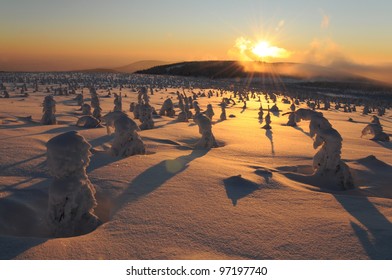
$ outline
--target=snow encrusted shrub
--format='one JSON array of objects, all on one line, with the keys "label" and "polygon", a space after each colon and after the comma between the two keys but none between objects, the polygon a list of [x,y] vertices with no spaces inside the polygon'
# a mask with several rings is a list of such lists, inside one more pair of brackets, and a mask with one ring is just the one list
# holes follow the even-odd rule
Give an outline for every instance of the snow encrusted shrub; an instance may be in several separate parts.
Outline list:
[{"label": "snow encrusted shrub", "polygon": [[96,118],[100,120],[102,116],[101,111],[102,113],[102,110],[99,106],[97,109],[96,107],[93,111],[92,115]]},{"label": "snow encrusted shrub", "polygon": [[55,115],[56,109],[56,103],[52,95],[46,95],[43,102],[43,115],[41,119],[41,124],[48,125],[52,125],[57,123]]},{"label": "snow encrusted shrub", "polygon": [[139,118],[142,123],[140,125],[140,129],[143,130],[153,129],[154,128],[153,113],[153,108],[148,104],[141,104],[139,109],[140,113],[138,114],[140,114]]},{"label": "snow encrusted shrub", "polygon": [[198,104],[198,101],[194,100],[193,103],[192,101],[193,107],[195,111],[195,115],[194,115],[195,117],[200,114],[201,114],[201,109]]},{"label": "snow encrusted shrub", "polygon": [[362,131],[362,133],[361,137],[368,135],[369,135],[373,138],[370,139],[376,141],[388,142],[391,140],[390,139],[389,135],[384,132],[381,124],[378,117],[373,115],[371,123],[366,126]]},{"label": "snow encrusted shrub", "polygon": [[224,102],[223,101],[220,105],[221,109],[220,120],[223,121],[227,119],[226,110],[227,104]]},{"label": "snow encrusted shrub", "polygon": [[95,190],[86,173],[86,169],[89,164],[91,155],[90,150],[91,146],[81,135],[74,131],[70,131],[59,135],[49,140],[46,145],[47,149],[47,163],[50,175],[53,176],[53,181],[49,188],[49,196],[47,222],[52,235],[56,237],[66,237],[85,234],[94,230],[100,223],[99,219],[94,214],[94,209],[97,205],[95,198]]},{"label": "snow encrusted shrub", "polygon": [[288,121],[286,125],[289,126],[295,127],[297,126],[295,114],[294,112],[292,112],[288,113],[289,117],[288,115]]},{"label": "snow encrusted shrub", "polygon": [[115,98],[114,99],[114,109],[112,110],[117,111],[122,111],[122,97],[120,92],[120,95],[119,95],[116,93],[114,93]]},{"label": "snow encrusted shrub", "polygon": [[79,118],[76,124],[76,126],[86,128],[94,128],[101,127],[100,122],[100,120],[99,120],[94,117],[90,115],[84,115]]},{"label": "snow encrusted shrub", "polygon": [[202,136],[200,140],[196,143],[196,147],[209,149],[211,148],[218,147],[218,145],[212,132],[212,128],[211,119],[203,114],[199,114],[194,117],[194,122],[198,125],[199,129],[199,132]]},{"label": "snow encrusted shrub", "polygon": [[159,115],[162,116],[166,116],[171,117],[175,116],[175,113],[173,101],[169,98],[167,98],[164,102],[160,110]]},{"label": "snow encrusted shrub", "polygon": [[189,122],[187,121],[193,117],[192,111],[191,113],[190,109],[189,101],[188,97],[184,94],[180,94],[178,91],[177,93],[179,101],[179,107],[181,111],[178,116],[178,121],[185,122]]},{"label": "snow encrusted shrub", "polygon": [[292,102],[290,108],[290,109],[293,113],[296,109],[296,104],[295,106],[294,102]]},{"label": "snow encrusted shrub", "polygon": [[258,118],[259,120],[263,120],[264,112],[261,102],[260,105],[258,114]]},{"label": "snow encrusted shrub", "polygon": [[85,103],[81,106],[82,112],[82,114],[85,115],[92,115],[91,108],[91,106],[89,104]]},{"label": "snow encrusted shrub", "polygon": [[95,109],[98,108],[100,108],[100,102],[99,97],[94,87],[90,87],[91,103],[91,107]]},{"label": "snow encrusted shrub", "polygon": [[265,118],[265,122],[266,124],[261,128],[265,129],[269,129],[273,128],[269,125],[272,123],[271,119],[270,110],[268,110],[268,112]]},{"label": "snow encrusted shrub", "polygon": [[348,166],[341,160],[342,138],[338,131],[334,129],[327,119],[320,113],[307,109],[298,109],[295,113],[297,122],[304,120],[310,120],[309,129],[310,127],[310,136],[314,139],[313,148],[316,149],[321,147],[314,156],[313,163],[314,175],[322,176],[323,177],[336,180],[337,184],[344,190],[350,189],[354,187],[353,180]]},{"label": "snow encrusted shrub", "polygon": [[102,110],[100,106],[99,96],[98,95],[94,87],[92,87],[90,88],[91,100],[91,107],[94,109],[92,114],[95,118],[100,120],[102,116],[101,114]]},{"label": "snow encrusted shrub", "polygon": [[142,140],[137,132],[138,127],[136,123],[125,114],[121,115],[116,119],[114,120],[114,124],[115,130],[113,143],[111,148],[111,152],[113,156],[117,156],[124,157],[131,156],[137,154],[145,154],[145,146]]},{"label": "snow encrusted shrub", "polygon": [[75,99],[77,102],[78,106],[82,106],[84,103],[84,99],[83,94],[79,93],[81,94],[77,94],[77,97],[76,95]]},{"label": "snow encrusted shrub", "polygon": [[152,129],[154,128],[153,113],[154,109],[149,103],[149,98],[147,94],[147,88],[143,86],[140,90],[138,98],[139,106],[138,105],[139,115],[139,119],[141,122],[140,129],[143,130]]},{"label": "snow encrusted shrub", "polygon": [[[124,112],[118,111],[114,111],[116,112],[110,112],[103,116],[102,119],[105,123],[107,130],[107,134],[110,135],[111,133],[111,129],[109,129],[116,126],[114,124],[116,120],[122,117],[129,117]],[[130,122],[132,125],[132,129],[138,131],[140,130],[139,126],[132,120]]]},{"label": "snow encrusted shrub", "polygon": [[207,117],[211,120],[213,119],[214,113],[213,108],[211,104],[208,104],[207,106],[207,110],[204,112]]}]

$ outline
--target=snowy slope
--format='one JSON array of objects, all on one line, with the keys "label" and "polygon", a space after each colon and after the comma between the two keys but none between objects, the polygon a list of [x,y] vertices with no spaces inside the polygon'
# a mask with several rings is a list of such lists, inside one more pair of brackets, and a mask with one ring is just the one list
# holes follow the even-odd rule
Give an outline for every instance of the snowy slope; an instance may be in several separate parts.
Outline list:
[{"label": "snowy slope", "polygon": [[[11,99],[0,99],[0,259],[385,259],[392,259],[392,189],[392,170],[391,143],[378,143],[360,137],[362,128],[370,121],[370,116],[362,116],[360,106],[357,113],[345,113],[334,110],[323,113],[343,137],[342,159],[350,166],[357,189],[349,191],[332,191],[325,187],[328,183],[308,180],[313,157],[312,139],[307,135],[309,123],[303,120],[296,129],[285,125],[288,116],[272,116],[272,132],[262,129],[257,117],[259,105],[258,101],[249,101],[247,110],[242,110],[242,104],[227,108],[227,115],[233,114],[237,117],[218,122],[220,98],[199,98],[200,107],[204,110],[209,102],[215,109],[213,132],[221,147],[209,150],[196,150],[191,147],[199,140],[198,128],[193,122],[185,123],[166,117],[155,119],[155,129],[139,132],[147,147],[147,154],[115,159],[104,152],[110,147],[112,136],[107,136],[105,128],[81,129],[74,126],[80,112],[71,96],[56,96],[58,125],[45,126],[38,124],[42,114],[40,105],[46,93],[41,92],[31,93],[29,97],[15,97],[16,93],[10,92]],[[51,181],[45,162],[46,142],[54,136],[70,130],[78,130],[98,152],[93,155],[87,171],[90,179],[97,189],[98,206],[95,212],[104,223],[90,234],[68,238],[45,238],[45,219],[49,186]],[[153,94],[151,103],[158,110],[166,97],[171,95],[177,103],[175,92],[183,89],[171,88]],[[129,109],[129,103],[137,100],[137,94],[123,88],[123,108]],[[380,118],[386,132],[392,134],[392,113],[388,110],[386,116]],[[113,98],[100,98],[104,114],[113,108]],[[281,112],[289,111],[289,105],[278,102]],[[31,115],[32,121],[19,118]],[[98,94],[102,96],[107,93],[101,90]],[[264,110],[269,105],[263,100]],[[349,116],[356,122],[347,122]]]}]

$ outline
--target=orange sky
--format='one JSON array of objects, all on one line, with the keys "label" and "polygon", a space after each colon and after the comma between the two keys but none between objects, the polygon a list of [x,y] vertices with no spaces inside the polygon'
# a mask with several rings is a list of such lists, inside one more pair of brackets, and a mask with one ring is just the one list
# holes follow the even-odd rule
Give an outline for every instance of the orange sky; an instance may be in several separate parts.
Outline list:
[{"label": "orange sky", "polygon": [[366,1],[356,1],[354,7],[351,1],[276,1],[197,1],[176,0],[160,1],[149,0],[77,1],[40,0],[36,1],[19,0],[3,3],[0,12],[0,30],[2,37],[0,48],[0,70],[24,70],[29,71],[52,70],[69,70],[99,67],[112,67],[121,66],[139,60],[152,59],[170,61],[226,59],[244,59],[243,53],[235,46],[238,39],[242,38],[254,45],[261,40],[267,41],[273,46],[287,51],[290,55],[283,58],[264,58],[273,61],[281,60],[307,62],[319,64],[328,64],[338,60],[345,60],[368,64],[392,63],[392,38],[390,30],[392,20],[388,13],[392,10],[391,1],[379,1],[375,6]]}]

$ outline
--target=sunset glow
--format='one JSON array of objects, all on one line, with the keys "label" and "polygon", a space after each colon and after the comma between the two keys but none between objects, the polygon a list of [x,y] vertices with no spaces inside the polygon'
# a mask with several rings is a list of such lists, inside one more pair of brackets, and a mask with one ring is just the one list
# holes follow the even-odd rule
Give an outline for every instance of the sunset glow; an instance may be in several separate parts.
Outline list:
[{"label": "sunset glow", "polygon": [[54,1],[44,0],[34,1],[20,0],[18,1],[5,1],[0,10],[0,31],[2,35],[2,42],[0,46],[0,70],[25,70],[29,71],[78,69],[92,67],[111,67],[125,65],[138,60],[160,60],[169,62],[203,60],[287,61],[323,64],[338,60],[353,61],[364,64],[392,63],[392,37],[388,36],[392,22],[389,12],[392,8],[392,2],[380,0],[376,5],[366,4],[358,5],[352,13],[345,12],[352,10],[352,1],[266,1],[246,0],[241,2],[228,0],[224,6],[221,1],[185,1],[173,0],[163,1],[119,0]]},{"label": "sunset glow", "polygon": [[234,46],[231,51],[231,55],[237,60],[242,61],[261,61],[270,62],[274,61],[278,59],[285,59],[290,57],[291,53],[287,50],[283,48],[272,45],[269,41],[263,40],[255,42],[250,39],[242,37],[237,38]]},{"label": "sunset glow", "polygon": [[252,48],[252,52],[258,56],[262,59],[269,58],[269,57],[274,58],[285,58],[289,56],[289,53],[284,49],[274,46],[272,46],[268,43],[270,42],[262,41],[260,42],[259,42]]}]

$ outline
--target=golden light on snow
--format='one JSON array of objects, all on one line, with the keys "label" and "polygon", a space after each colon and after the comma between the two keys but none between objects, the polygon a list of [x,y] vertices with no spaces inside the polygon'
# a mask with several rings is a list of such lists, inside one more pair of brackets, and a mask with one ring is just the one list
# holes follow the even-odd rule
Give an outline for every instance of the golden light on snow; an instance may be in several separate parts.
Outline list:
[{"label": "golden light on snow", "polygon": [[174,174],[178,172],[184,168],[184,162],[178,159],[173,159],[175,160],[166,160],[165,163],[166,168],[167,172],[172,173]]}]

